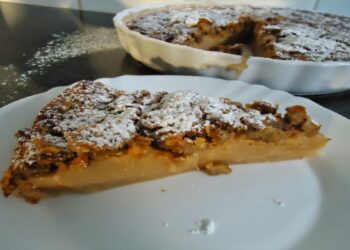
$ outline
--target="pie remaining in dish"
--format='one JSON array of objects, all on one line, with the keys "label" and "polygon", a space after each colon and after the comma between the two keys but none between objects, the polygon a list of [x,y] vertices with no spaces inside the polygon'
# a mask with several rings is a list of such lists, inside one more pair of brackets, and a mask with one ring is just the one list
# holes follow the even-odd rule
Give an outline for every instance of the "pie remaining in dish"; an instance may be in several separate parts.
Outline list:
[{"label": "pie remaining in dish", "polygon": [[49,102],[38,114],[31,128],[17,131],[18,146],[10,166],[4,174],[1,182],[4,195],[8,196],[15,192],[32,204],[43,198],[67,192],[91,192],[111,187],[163,177],[178,173],[199,169],[211,175],[226,174],[231,171],[229,164],[273,161],[296,159],[313,155],[329,141],[319,131],[320,125],[310,119],[303,106],[292,106],[287,108],[284,115],[277,112],[277,106],[265,101],[258,101],[245,105],[226,98],[210,98],[191,91],[180,91],[171,93],[163,92],[151,93],[144,90],[129,92],[121,91],[93,81],[82,81],[69,88]]},{"label": "pie remaining in dish", "polygon": [[144,35],[171,43],[186,45],[207,50],[214,50],[234,54],[241,54],[243,50],[248,48],[254,56],[287,60],[322,61],[350,61],[350,17],[341,16],[317,12],[284,8],[220,5],[194,5],[182,5],[150,10],[144,13],[140,12],[127,22],[128,28]]}]

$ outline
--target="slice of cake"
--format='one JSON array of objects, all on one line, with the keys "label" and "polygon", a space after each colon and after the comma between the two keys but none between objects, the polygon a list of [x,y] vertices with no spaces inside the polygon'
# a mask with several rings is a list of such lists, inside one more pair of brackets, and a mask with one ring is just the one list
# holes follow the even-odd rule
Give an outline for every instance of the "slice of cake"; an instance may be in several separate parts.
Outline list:
[{"label": "slice of cake", "polygon": [[8,196],[15,192],[28,201],[34,203],[45,197],[68,192],[88,192],[148,180],[199,169],[211,175],[226,174],[231,172],[229,164],[274,161],[303,158],[314,154],[327,143],[328,139],[319,132],[320,126],[309,118],[303,106],[293,106],[286,109],[285,116],[278,113],[275,105],[265,101],[258,101],[245,105],[226,98],[210,98],[191,91],[180,91],[172,93],[161,92],[155,93],[144,91],[127,92],[114,89],[97,82],[83,81],[67,89],[51,101],[40,111],[31,128],[17,131],[18,146],[9,169],[5,172],[1,182],[4,195]]}]

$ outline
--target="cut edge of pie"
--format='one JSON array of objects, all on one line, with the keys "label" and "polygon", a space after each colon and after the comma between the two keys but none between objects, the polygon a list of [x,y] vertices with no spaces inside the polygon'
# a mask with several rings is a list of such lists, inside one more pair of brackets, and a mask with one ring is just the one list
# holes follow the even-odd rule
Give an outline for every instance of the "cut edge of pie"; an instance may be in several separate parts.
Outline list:
[{"label": "cut edge of pie", "polygon": [[32,128],[21,130],[17,133],[18,146],[10,166],[4,174],[1,182],[4,195],[8,196],[15,192],[29,202],[36,203],[42,198],[69,192],[90,192],[137,182],[159,178],[188,171],[201,170],[210,175],[231,173],[230,164],[243,163],[265,162],[295,159],[312,156],[330,140],[319,132],[320,126],[308,116],[303,106],[288,107],[284,115],[277,112],[277,106],[265,101],[258,101],[245,105],[226,98],[211,98],[189,91],[180,91],[172,93],[161,92],[153,93],[146,91],[127,92],[114,89],[97,82],[81,81],[55,98],[41,110],[35,120]]}]

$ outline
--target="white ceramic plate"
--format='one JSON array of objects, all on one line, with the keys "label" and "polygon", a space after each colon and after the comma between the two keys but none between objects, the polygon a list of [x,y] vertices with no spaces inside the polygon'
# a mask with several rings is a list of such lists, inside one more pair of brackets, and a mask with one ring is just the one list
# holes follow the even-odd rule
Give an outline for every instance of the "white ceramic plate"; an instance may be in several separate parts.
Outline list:
[{"label": "white ceramic plate", "polygon": [[[295,97],[284,92],[271,90],[265,87],[211,78],[176,76],[125,76],[101,81],[107,84],[124,90],[146,89],[151,91],[189,89],[211,96],[226,96],[245,102],[260,99],[266,99],[280,104],[283,109],[286,105],[299,104],[306,106],[313,118],[322,124],[322,132],[332,139],[322,154],[311,159],[259,164],[235,165],[231,174],[213,177],[197,172],[187,173],[158,180],[135,184],[87,195],[72,195],[43,200],[38,205],[31,205],[16,197],[0,198],[0,235],[1,249],[35,249],[40,250],[87,249],[192,249],[259,249],[346,249],[350,244],[348,233],[350,229],[350,182],[349,151],[347,147],[350,140],[350,135],[347,131],[350,124],[348,120],[306,99]],[[65,88],[59,87],[42,94],[29,97],[6,106],[0,109],[0,146],[1,172],[8,166],[15,144],[13,134],[19,129],[30,126],[37,112],[53,97]],[[196,228],[195,222],[207,217],[217,223],[217,230],[213,235],[192,234],[188,231]]]},{"label": "white ceramic plate", "polygon": [[[117,14],[114,18],[114,22],[121,44],[128,53],[134,58],[144,64],[156,70],[178,74],[211,76],[227,79],[236,79],[236,72],[227,70],[227,65],[240,63],[242,57],[225,53],[201,50],[181,45],[173,44],[145,36],[137,32],[131,30],[126,26],[126,22],[134,17],[156,9],[165,9],[174,8],[180,4],[157,4],[145,5],[127,9]],[[266,85],[271,88],[302,94],[330,93],[345,90],[350,88],[350,62],[310,62],[293,60],[281,60],[257,57],[250,57],[248,61],[248,68],[240,75],[239,80],[245,81],[249,83]],[[186,6],[209,5],[208,3],[197,3],[193,4],[185,3]]]}]

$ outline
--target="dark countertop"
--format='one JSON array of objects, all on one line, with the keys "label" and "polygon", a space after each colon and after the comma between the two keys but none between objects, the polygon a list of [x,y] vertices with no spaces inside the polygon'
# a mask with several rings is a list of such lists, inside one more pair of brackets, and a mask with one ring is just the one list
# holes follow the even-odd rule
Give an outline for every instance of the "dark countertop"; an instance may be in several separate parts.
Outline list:
[{"label": "dark countertop", "polygon": [[[0,107],[24,97],[45,91],[53,87],[67,85],[82,79],[95,79],[103,77],[114,77],[126,74],[145,75],[159,73],[144,66],[130,57],[119,45],[112,22],[113,14],[34,6],[10,3],[0,2]],[[334,111],[350,119],[350,90],[339,93],[324,95],[305,96],[321,105]]]}]

